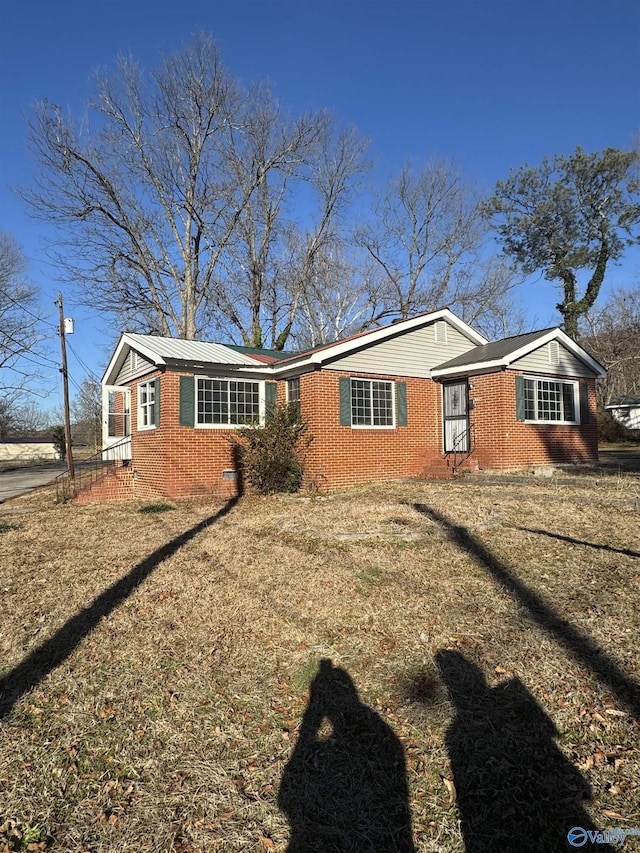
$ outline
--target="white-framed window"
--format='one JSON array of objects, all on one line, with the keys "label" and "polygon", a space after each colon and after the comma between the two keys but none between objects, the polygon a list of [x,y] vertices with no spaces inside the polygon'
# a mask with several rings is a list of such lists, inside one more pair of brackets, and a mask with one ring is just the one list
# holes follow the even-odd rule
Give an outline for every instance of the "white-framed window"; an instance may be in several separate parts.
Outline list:
[{"label": "white-framed window", "polygon": [[214,379],[203,377],[196,377],[196,398],[195,425],[202,427],[218,427],[241,426],[260,423],[263,417],[264,401],[263,383],[241,380]]},{"label": "white-framed window", "polygon": [[296,412],[298,417],[300,417],[300,377],[296,377],[286,381],[286,398],[287,402],[291,407],[295,407]]},{"label": "white-framed window", "polygon": [[157,380],[154,379],[138,384],[138,430],[152,429],[156,427],[158,423],[157,392]]},{"label": "white-framed window", "polygon": [[370,427],[393,428],[395,424],[393,382],[362,379],[351,379],[351,426],[356,427]]},{"label": "white-framed window", "polygon": [[523,380],[524,392],[524,421],[537,422],[576,424],[580,422],[579,382],[575,381],[530,377],[525,376]]}]

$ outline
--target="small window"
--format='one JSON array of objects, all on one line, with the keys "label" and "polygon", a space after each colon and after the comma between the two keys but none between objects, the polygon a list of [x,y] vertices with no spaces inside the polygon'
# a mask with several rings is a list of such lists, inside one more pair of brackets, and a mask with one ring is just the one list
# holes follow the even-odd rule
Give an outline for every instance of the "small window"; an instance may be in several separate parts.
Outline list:
[{"label": "small window", "polygon": [[434,328],[434,337],[436,343],[440,343],[447,344],[447,323],[443,321],[436,321]]},{"label": "small window", "polygon": [[559,343],[556,341],[550,341],[548,347],[549,365],[558,365],[560,362],[560,352]]},{"label": "small window", "polygon": [[530,421],[554,423],[578,423],[578,407],[577,403],[578,383],[545,379],[524,378],[524,410],[525,420]]},{"label": "small window", "polygon": [[196,425],[205,426],[232,426],[254,424],[259,422],[261,413],[260,398],[260,382],[238,381],[198,378],[197,382],[196,405]]},{"label": "small window", "polygon": [[155,428],[158,422],[157,418],[156,387],[157,389],[156,380],[151,380],[138,385],[138,430]]},{"label": "small window", "polygon": [[394,427],[393,387],[393,383],[387,381],[359,380],[351,379],[351,425],[363,427]]},{"label": "small window", "polygon": [[289,379],[286,384],[286,394],[287,402],[291,407],[295,409],[297,417],[300,417],[300,377],[294,377],[296,378]]}]

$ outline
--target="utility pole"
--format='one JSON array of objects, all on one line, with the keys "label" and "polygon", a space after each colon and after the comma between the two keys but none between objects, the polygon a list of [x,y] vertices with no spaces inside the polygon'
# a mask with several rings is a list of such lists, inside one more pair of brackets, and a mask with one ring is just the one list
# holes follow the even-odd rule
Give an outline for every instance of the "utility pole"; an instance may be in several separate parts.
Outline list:
[{"label": "utility pole", "polygon": [[67,464],[69,476],[72,482],[75,480],[75,472],[72,451],[70,413],[67,360],[66,352],[65,329],[62,292],[59,292],[58,299],[55,304],[59,307],[59,330],[61,346],[62,362],[61,372],[63,376],[64,408],[64,416],[65,438]]}]

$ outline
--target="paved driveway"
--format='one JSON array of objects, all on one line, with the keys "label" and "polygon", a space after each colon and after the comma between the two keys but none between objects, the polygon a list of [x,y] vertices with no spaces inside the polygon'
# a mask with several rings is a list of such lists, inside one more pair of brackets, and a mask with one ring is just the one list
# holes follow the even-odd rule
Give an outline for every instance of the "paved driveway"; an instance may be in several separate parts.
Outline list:
[{"label": "paved driveway", "polygon": [[11,498],[31,491],[39,486],[45,485],[51,482],[61,473],[66,470],[66,466],[61,464],[28,467],[0,473],[0,504]]}]

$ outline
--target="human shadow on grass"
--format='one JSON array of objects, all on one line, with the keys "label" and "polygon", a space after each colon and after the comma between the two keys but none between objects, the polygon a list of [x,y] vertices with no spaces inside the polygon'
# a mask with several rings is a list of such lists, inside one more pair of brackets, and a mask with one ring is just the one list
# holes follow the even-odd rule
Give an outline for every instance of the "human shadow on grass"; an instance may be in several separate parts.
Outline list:
[{"label": "human shadow on grass", "polygon": [[573,849],[567,840],[571,830],[576,841],[586,839],[583,850],[612,851],[611,845],[592,843],[586,833],[598,831],[581,803],[591,795],[588,783],[556,746],[557,728],[519,678],[514,677],[492,688],[488,685],[480,668],[456,651],[445,650],[435,654],[435,662],[454,709],[454,715],[446,732],[445,741],[450,762],[466,853],[553,853]]},{"label": "human shadow on grass", "polygon": [[378,714],[360,701],[355,685],[346,670],[332,666],[331,660],[323,660],[311,686],[309,702],[303,718],[297,743],[283,773],[278,803],[290,822],[291,832],[287,853],[414,853],[404,751],[399,739]]},{"label": "human shadow on grass", "polygon": [[453,524],[448,518],[433,508],[419,503],[413,503],[413,509],[442,526],[449,537],[459,548],[475,557],[488,571],[493,578],[527,610],[529,617],[570,653],[574,659],[590,669],[602,683],[606,684],[617,697],[636,717],[640,719],[640,684],[621,669],[616,662],[600,649],[593,639],[557,614],[551,606],[537,593],[513,575],[506,564],[499,559],[478,539],[471,534],[467,528]]},{"label": "human shadow on grass", "polygon": [[239,501],[242,491],[239,486],[237,495],[232,498],[218,511],[159,548],[132,568],[126,575],[106,589],[87,606],[73,616],[51,637],[31,652],[21,663],[0,679],[0,719],[8,715],[21,697],[40,682],[71,655],[83,639],[97,627],[102,619],[110,614],[131,595],[151,575],[154,570],[196,536],[228,514]]},{"label": "human shadow on grass", "polygon": [[556,539],[568,543],[600,550],[632,557],[636,558],[640,558],[640,552],[624,548],[618,548],[609,545],[589,542],[572,537],[552,532],[537,528],[529,528],[517,525],[513,525],[515,529],[525,532]]}]

